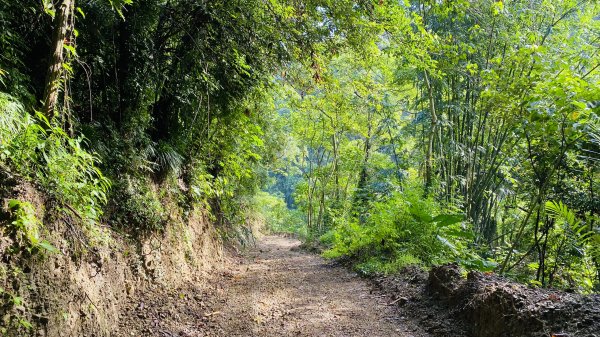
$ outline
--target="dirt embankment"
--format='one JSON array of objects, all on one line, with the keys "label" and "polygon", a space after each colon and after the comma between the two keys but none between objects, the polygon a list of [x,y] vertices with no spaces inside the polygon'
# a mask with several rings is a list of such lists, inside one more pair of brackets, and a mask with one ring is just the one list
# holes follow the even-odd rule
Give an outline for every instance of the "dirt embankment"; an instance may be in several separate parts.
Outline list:
[{"label": "dirt embankment", "polygon": [[509,337],[600,337],[600,295],[586,296],[544,289],[533,289],[491,274],[472,272],[465,279],[457,265],[448,265],[432,269],[428,275],[424,272],[417,269],[410,269],[393,277],[382,278],[375,280],[382,289],[398,298],[401,312],[414,319],[427,331],[436,336]]},{"label": "dirt embankment", "polygon": [[207,217],[199,211],[185,220],[179,214],[172,214],[168,229],[163,234],[156,234],[140,242],[108,230],[107,244],[88,247],[80,228],[73,219],[52,216],[45,211],[45,206],[48,202],[33,187],[21,184],[9,193],[4,192],[3,203],[10,198],[31,202],[36,208],[37,217],[44,220],[44,236],[61,252],[29,255],[25,252],[17,253],[11,250],[15,242],[0,225],[0,330],[7,328],[6,336],[38,336],[42,337],[67,336],[113,336],[123,312],[136,294],[150,288],[173,288],[189,282],[203,284],[211,271],[220,268],[223,255],[216,233]]}]

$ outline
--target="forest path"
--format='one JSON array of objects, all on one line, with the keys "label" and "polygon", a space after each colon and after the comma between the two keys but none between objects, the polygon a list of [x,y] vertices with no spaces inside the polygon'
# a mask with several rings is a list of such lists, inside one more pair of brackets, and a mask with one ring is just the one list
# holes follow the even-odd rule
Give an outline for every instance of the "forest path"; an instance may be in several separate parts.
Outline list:
[{"label": "forest path", "polygon": [[210,277],[204,285],[192,283],[174,289],[158,286],[139,291],[133,299],[122,312],[118,326],[113,336],[118,337],[141,336],[164,337],[288,337],[429,337],[416,321],[402,316],[392,298],[376,289],[371,282],[362,278],[343,267],[333,265],[319,256],[300,249],[298,240],[277,236],[265,236],[254,247]]},{"label": "forest path", "polygon": [[387,304],[392,300],[372,288],[368,281],[342,267],[334,266],[318,256],[299,249],[300,241],[278,236],[266,236],[260,240],[256,247],[248,252],[237,270],[231,274],[222,286],[223,291],[219,293],[220,299],[212,309],[215,313],[213,330],[216,336],[342,336],[369,336],[373,337],[386,336],[425,336],[414,328],[408,328],[401,323],[402,319],[394,311],[394,307]]}]

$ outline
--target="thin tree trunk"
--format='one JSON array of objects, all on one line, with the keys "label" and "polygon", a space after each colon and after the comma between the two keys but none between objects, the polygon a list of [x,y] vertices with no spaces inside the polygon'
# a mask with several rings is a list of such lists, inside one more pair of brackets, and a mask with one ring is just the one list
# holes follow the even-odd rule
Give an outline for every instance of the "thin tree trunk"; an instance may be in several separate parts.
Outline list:
[{"label": "thin tree trunk", "polygon": [[429,193],[429,188],[430,190],[432,184],[433,166],[432,160],[433,154],[434,139],[436,135],[437,131],[437,125],[438,123],[435,105],[433,90],[427,71],[425,71],[424,75],[428,91],[428,96],[431,115],[431,127],[429,135],[427,150],[426,154],[425,173],[425,183],[426,193]]},{"label": "thin tree trunk", "polygon": [[364,148],[365,156],[363,161],[361,170],[359,174],[359,180],[357,186],[356,199],[358,207],[359,212],[358,213],[360,223],[364,224],[366,220],[365,214],[363,212],[365,211],[368,200],[367,189],[368,177],[368,166],[370,159],[371,150],[372,144],[373,129],[372,122],[373,116],[373,112],[368,111],[367,120],[368,129],[367,130],[367,135],[365,139]]},{"label": "thin tree trunk", "polygon": [[53,118],[56,114],[55,109],[58,99],[60,84],[60,78],[62,73],[64,60],[64,48],[65,40],[69,25],[69,20],[75,0],[62,0],[60,5],[57,9],[54,20],[54,27],[51,59],[48,70],[44,93],[44,103],[43,114],[49,119]]}]

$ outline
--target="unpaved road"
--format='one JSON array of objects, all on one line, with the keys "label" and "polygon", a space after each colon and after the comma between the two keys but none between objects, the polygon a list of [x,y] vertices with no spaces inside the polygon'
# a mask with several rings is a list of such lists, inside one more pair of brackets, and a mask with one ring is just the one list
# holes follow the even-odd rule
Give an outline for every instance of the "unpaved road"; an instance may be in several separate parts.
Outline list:
[{"label": "unpaved road", "polygon": [[255,248],[247,252],[238,263],[211,282],[208,288],[191,287],[169,291],[163,290],[161,295],[156,290],[141,295],[138,303],[133,305],[126,315],[123,321],[130,324],[122,325],[118,336],[185,336],[189,337],[212,336],[258,336],[377,337],[428,337],[413,321],[406,319],[397,312],[396,305],[389,305],[393,300],[374,289],[370,283],[344,268],[336,266],[318,256],[298,249],[300,242],[293,239],[276,236],[267,236],[260,240]]},{"label": "unpaved road", "polygon": [[326,261],[318,256],[296,249],[300,243],[296,240],[274,236],[269,236],[262,239],[256,250],[251,252],[239,272],[234,274],[224,287],[226,293],[225,300],[217,310],[222,312],[222,319],[218,324],[224,336],[387,336],[414,336],[414,332],[408,332],[396,320],[396,315],[387,304],[388,298],[373,292],[367,282],[343,268],[330,266]]}]

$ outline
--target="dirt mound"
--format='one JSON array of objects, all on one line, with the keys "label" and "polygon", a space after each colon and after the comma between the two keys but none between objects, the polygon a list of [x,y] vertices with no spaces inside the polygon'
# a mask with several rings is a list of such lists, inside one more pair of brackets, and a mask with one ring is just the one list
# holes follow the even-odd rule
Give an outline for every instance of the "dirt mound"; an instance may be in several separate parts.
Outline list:
[{"label": "dirt mound", "polygon": [[[402,272],[392,276],[378,277],[373,279],[376,285],[385,293],[391,295],[394,303],[397,307],[399,317],[404,317],[406,322],[412,322],[428,333],[432,336],[449,337],[469,337],[470,335],[466,327],[461,320],[456,319],[457,315],[456,310],[448,303],[432,296],[428,287],[428,276],[425,271],[417,267],[404,268]],[[449,295],[454,288],[454,284],[440,285],[440,289],[444,289],[440,295],[442,298],[444,292]],[[455,274],[449,271],[447,276],[451,278],[455,277]]]},{"label": "dirt mound", "polygon": [[421,317],[421,324],[430,332],[438,336],[519,337],[547,337],[551,336],[572,337],[600,337],[600,295],[586,296],[553,290],[530,288],[490,273],[470,272],[465,279],[458,265],[446,265],[433,268],[427,276],[424,272],[412,269],[394,277],[377,279],[378,284],[386,290],[408,299],[403,305],[403,311],[414,317]]}]

